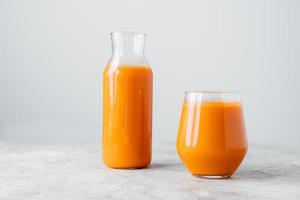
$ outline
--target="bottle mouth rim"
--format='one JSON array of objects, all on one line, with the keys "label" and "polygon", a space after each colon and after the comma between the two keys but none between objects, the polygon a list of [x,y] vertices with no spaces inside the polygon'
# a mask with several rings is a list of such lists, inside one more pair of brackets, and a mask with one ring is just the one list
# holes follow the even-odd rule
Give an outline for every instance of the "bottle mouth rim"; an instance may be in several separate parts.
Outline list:
[{"label": "bottle mouth rim", "polygon": [[127,35],[136,36],[143,36],[143,37],[147,34],[144,32],[135,32],[125,31],[122,31],[118,32],[111,32],[110,35],[113,36]]}]

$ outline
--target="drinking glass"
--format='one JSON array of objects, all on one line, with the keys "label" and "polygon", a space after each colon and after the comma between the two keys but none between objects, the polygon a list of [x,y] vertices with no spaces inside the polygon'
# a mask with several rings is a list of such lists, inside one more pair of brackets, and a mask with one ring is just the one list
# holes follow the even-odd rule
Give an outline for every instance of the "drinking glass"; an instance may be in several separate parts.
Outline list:
[{"label": "drinking glass", "polygon": [[177,141],[177,151],[182,161],[188,170],[194,175],[205,178],[228,178],[236,171],[243,159],[247,151],[247,140],[244,122],[243,111],[239,92],[216,91],[198,92],[191,91],[185,93],[185,97],[182,109]]}]

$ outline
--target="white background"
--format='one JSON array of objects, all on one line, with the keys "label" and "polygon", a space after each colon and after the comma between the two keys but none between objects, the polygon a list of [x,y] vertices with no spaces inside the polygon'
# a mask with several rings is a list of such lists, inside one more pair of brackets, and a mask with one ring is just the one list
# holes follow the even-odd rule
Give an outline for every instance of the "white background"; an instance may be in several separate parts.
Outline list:
[{"label": "white background", "polygon": [[100,143],[102,122],[102,71],[111,54],[111,47],[109,33],[113,31],[140,31],[147,32],[146,55],[154,70],[154,122],[153,127],[154,145],[164,140],[175,143],[182,100],[186,90],[232,89],[241,91],[243,101],[249,144],[259,143],[263,145],[300,145],[300,80],[300,0],[218,0],[188,1],[164,0],[159,1],[127,0],[111,1],[45,0],[28,1],[16,0],[0,0],[0,141],[44,143]]}]

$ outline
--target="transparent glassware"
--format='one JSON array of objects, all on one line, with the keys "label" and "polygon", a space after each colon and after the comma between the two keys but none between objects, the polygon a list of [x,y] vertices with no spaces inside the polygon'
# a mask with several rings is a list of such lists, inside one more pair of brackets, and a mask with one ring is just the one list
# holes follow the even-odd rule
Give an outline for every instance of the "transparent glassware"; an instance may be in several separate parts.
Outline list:
[{"label": "transparent glassware", "polygon": [[146,35],[143,33],[123,32],[111,33],[112,48],[113,50],[112,55],[103,73],[103,129],[102,146],[103,150],[102,154],[104,163],[109,167],[114,168],[143,168],[150,164],[151,160],[152,142],[152,81],[153,77],[151,68],[148,63],[144,55],[145,43],[145,39]]},{"label": "transparent glassware", "polygon": [[211,92],[186,92],[181,114],[181,116],[177,140],[177,150],[180,157],[187,169],[194,175],[206,178],[228,178],[236,171],[247,152],[247,140],[242,107],[239,92]]}]

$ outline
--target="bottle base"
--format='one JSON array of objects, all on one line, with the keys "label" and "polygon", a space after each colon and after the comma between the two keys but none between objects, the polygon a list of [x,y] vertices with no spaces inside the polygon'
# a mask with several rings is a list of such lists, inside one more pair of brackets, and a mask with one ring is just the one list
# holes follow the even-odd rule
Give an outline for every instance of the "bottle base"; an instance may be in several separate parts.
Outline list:
[{"label": "bottle base", "polygon": [[117,163],[113,163],[105,162],[103,159],[103,164],[104,162],[105,166],[111,169],[130,170],[136,170],[141,169],[148,168],[150,164],[150,161],[146,163],[142,163],[141,165],[141,163],[137,164],[138,163],[132,164]]},{"label": "bottle base", "polygon": [[147,166],[143,166],[131,167],[118,167],[106,166],[111,169],[124,170],[136,170],[148,168],[148,164]]}]

